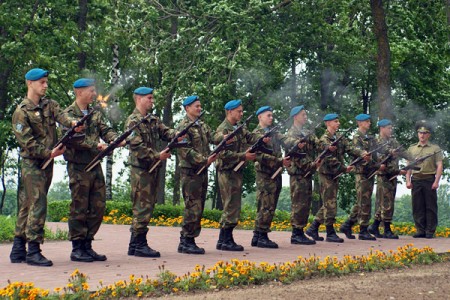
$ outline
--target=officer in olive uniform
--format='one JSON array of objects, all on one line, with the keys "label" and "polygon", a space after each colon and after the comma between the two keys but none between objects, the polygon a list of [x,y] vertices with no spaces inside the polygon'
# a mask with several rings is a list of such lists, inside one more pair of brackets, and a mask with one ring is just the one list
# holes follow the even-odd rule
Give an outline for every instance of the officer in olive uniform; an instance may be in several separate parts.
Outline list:
[{"label": "officer in olive uniform", "polygon": [[[48,87],[48,71],[36,68],[26,73],[27,95],[17,107],[12,118],[12,128],[20,147],[20,154],[22,158],[21,175],[21,182],[19,190],[19,205],[13,246],[10,256],[11,263],[26,262],[30,265],[45,266],[52,266],[53,262],[42,256],[40,246],[44,240],[44,227],[47,209],[47,195],[53,173],[53,163],[49,164],[45,169],[41,169],[42,164],[46,161],[62,154],[66,150],[63,146],[53,149],[57,141],[56,121],[67,127],[75,125],[75,121],[63,115],[59,105],[56,101],[44,97]],[[26,242],[28,242],[28,253],[25,249]]]},{"label": "officer in olive uniform", "polygon": [[407,188],[412,189],[412,207],[416,230],[415,238],[433,238],[438,223],[437,216],[437,190],[443,170],[443,155],[439,146],[429,141],[432,133],[432,127],[424,121],[420,121],[416,126],[419,142],[409,147],[408,153],[413,159],[430,154],[435,154],[426,159],[423,163],[419,164],[420,170],[409,170],[406,175],[406,182]]},{"label": "officer in olive uniform", "polygon": [[[201,220],[205,205],[208,183],[208,172],[203,172],[197,175],[197,171],[204,165],[209,165],[215,160],[216,155],[209,156],[209,144],[212,143],[212,132],[208,125],[199,119],[189,130],[185,139],[190,145],[185,148],[180,148],[177,152],[181,175],[181,180],[182,192],[185,204],[182,227],[180,234],[180,241],[177,252],[189,254],[204,254],[205,250],[197,246],[194,239],[199,236],[201,229]],[[184,98],[183,105],[186,115],[179,124],[178,129],[182,130],[200,116],[202,109],[200,100],[198,96],[194,95]]]},{"label": "officer in olive uniform", "polygon": [[[64,157],[66,161],[72,200],[70,206],[70,213],[68,222],[69,228],[69,239],[72,243],[72,251],[70,257],[72,261],[88,262],[97,261],[103,261],[107,259],[105,255],[99,254],[92,249],[92,242],[102,222],[105,209],[106,193],[105,180],[100,163],[90,171],[86,173],[85,168],[99,152],[108,146],[100,141],[100,138],[108,143],[113,141],[118,136],[106,123],[103,115],[99,110],[95,110],[85,123],[84,127],[85,139],[68,144]],[[91,104],[97,96],[94,79],[82,78],[75,81],[73,86],[76,99],[64,112],[68,117],[79,119],[88,114],[93,108]]]},{"label": "officer in olive uniform", "polygon": [[[157,117],[152,115],[150,118],[139,125],[128,139],[130,152],[128,161],[131,167],[131,193],[133,217],[132,224],[130,229],[131,235],[128,252],[128,255],[132,255],[140,257],[160,257],[160,252],[154,250],[148,246],[147,237],[148,225],[152,215],[156,201],[158,175],[160,168],[156,168],[153,172],[149,173],[150,168],[159,161],[163,161],[170,157],[170,153],[167,148],[160,152],[156,151],[156,141],[159,139],[169,141],[175,136],[175,131],[165,126]],[[145,116],[152,111],[154,102],[153,93],[153,89],[148,87],[140,87],[135,89],[133,97],[136,107],[133,112],[127,119],[125,129],[129,128],[138,122]]]}]

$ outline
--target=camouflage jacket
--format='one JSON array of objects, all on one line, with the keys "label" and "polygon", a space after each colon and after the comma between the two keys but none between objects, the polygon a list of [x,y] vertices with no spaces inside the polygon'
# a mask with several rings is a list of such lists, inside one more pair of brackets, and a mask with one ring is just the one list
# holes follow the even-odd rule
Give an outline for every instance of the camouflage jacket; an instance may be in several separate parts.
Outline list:
[{"label": "camouflage jacket", "polygon": [[58,139],[56,127],[56,122],[68,127],[72,125],[71,123],[74,119],[64,115],[62,110],[57,102],[53,100],[45,98],[41,99],[38,105],[35,105],[29,98],[25,98],[17,107],[12,118],[12,129],[21,148],[20,153],[21,157],[29,159],[44,160],[49,158],[52,150]]},{"label": "camouflage jacket", "polygon": [[[374,136],[366,134],[364,134],[358,130],[356,134],[354,135],[353,140],[353,144],[358,150],[369,152],[379,146]],[[360,174],[368,174],[373,171],[376,166],[377,156],[376,152],[372,154],[372,159],[368,162],[364,161],[355,166],[355,173]]]},{"label": "camouflage jacket", "polygon": [[[304,158],[291,157],[291,166],[287,168],[288,174],[291,175],[304,175],[309,172],[314,173],[316,169],[315,165],[313,163],[317,154],[319,147],[319,141],[317,137],[312,133],[308,138],[306,143],[304,147],[297,152],[307,154]],[[293,139],[290,143],[288,143],[285,149],[287,152],[298,143],[300,139],[309,134],[309,132],[293,125],[288,131],[287,136]]]},{"label": "camouflage jacket", "polygon": [[[97,148],[98,143],[100,142],[100,138],[104,141],[108,143],[112,142],[118,135],[107,124],[102,113],[97,109],[85,123],[85,131],[84,129],[85,138],[81,141],[77,142],[73,142],[67,145],[67,149],[64,153],[64,159],[69,162],[79,164],[89,164],[95,156],[100,152]],[[71,105],[64,110],[65,115],[77,119],[81,119],[84,115],[83,113],[74,101]],[[89,111],[93,109],[88,106]]]},{"label": "camouflage jacket", "polygon": [[[132,166],[146,169],[150,169],[153,164],[159,159],[159,151],[156,150],[156,142],[159,138],[165,141],[170,141],[175,135],[175,130],[169,128],[162,123],[159,118],[155,116],[152,116],[143,122],[135,129],[128,139],[129,147],[129,156],[128,163]],[[144,116],[135,108],[132,114],[127,118],[125,125],[126,129],[142,119]]]},{"label": "camouflage jacket", "polygon": [[[183,168],[198,169],[207,163],[207,161],[210,151],[209,144],[212,143],[212,134],[211,130],[208,125],[201,120],[198,120],[189,130],[185,139],[189,143],[189,147],[177,149],[177,153],[180,167]],[[181,131],[183,129],[193,121],[186,116],[179,124],[177,129]]]},{"label": "camouflage jacket", "polygon": [[[401,157],[408,160],[411,158],[408,154],[406,150],[402,149],[393,156],[385,162],[386,168],[383,172],[379,171],[378,174],[380,175],[393,176],[399,174],[399,161]],[[394,150],[400,147],[400,143],[396,139],[392,137],[387,139],[384,139],[379,136],[377,138],[378,143],[383,143],[388,142],[388,144],[379,150],[380,154],[378,158],[378,162],[380,162],[386,158],[392,150]]]},{"label": "camouflage jacket", "polygon": [[[234,138],[232,143],[223,151],[219,153],[216,162],[216,168],[219,170],[230,170],[234,168],[239,162],[245,160],[245,153],[249,146],[249,144],[255,143],[258,138],[258,136],[252,133],[247,130],[245,125],[237,134]],[[221,140],[223,140],[224,135],[231,133],[238,125],[233,126],[226,118],[219,126],[216,131],[213,137],[214,143],[220,143]],[[243,168],[240,168],[239,172],[242,172]]]},{"label": "camouflage jacket", "polygon": [[[358,149],[350,144],[350,142],[345,138],[341,139],[337,146],[337,149],[333,152],[329,153],[329,156],[325,157],[318,171],[323,174],[334,176],[342,172],[346,172],[346,165],[344,161],[344,154],[348,154],[354,157],[362,156],[363,151]],[[332,135],[327,129],[320,139],[321,150],[325,149],[325,147],[329,145],[339,137],[336,135]]]}]

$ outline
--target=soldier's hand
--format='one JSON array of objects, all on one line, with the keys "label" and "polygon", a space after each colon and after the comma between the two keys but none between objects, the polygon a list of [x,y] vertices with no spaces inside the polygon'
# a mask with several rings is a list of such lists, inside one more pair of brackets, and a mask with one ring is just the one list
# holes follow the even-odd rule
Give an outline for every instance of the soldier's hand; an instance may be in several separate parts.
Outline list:
[{"label": "soldier's hand", "polygon": [[411,182],[407,182],[406,185],[406,186],[408,189],[412,189],[413,187],[412,183]]},{"label": "soldier's hand", "polygon": [[182,142],[186,137],[188,135],[184,134],[186,135],[180,136],[177,140],[178,142]]},{"label": "soldier's hand", "polygon": [[364,151],[362,155],[364,160],[367,162],[371,161],[371,154],[367,153],[369,152]]},{"label": "soldier's hand", "polygon": [[317,160],[314,162],[313,163],[316,169],[318,169],[321,165],[323,161],[319,159],[320,160]]},{"label": "soldier's hand", "polygon": [[331,153],[332,152],[336,151],[337,147],[338,146],[329,146],[328,149]]},{"label": "soldier's hand", "polygon": [[248,149],[245,154],[245,160],[248,161],[246,160],[254,161],[256,158],[256,153],[253,153],[249,151],[251,149]]},{"label": "soldier's hand", "polygon": [[50,158],[53,158],[58,156],[64,153],[66,149],[66,147],[62,144],[59,145],[59,146],[53,149],[51,153]]},{"label": "soldier's hand", "polygon": [[[236,137],[233,137],[233,138],[227,141],[226,143],[227,145],[232,143],[236,141]],[[227,134],[225,135],[224,135],[223,139],[224,139],[229,135]]]},{"label": "soldier's hand", "polygon": [[165,148],[164,150],[159,153],[159,158],[160,160],[164,160],[168,159],[171,155],[171,153],[170,153],[168,148]]},{"label": "soldier's hand", "polygon": [[98,143],[97,148],[99,151],[102,151],[106,149],[108,145],[104,143]]},{"label": "soldier's hand", "polygon": [[298,143],[298,145],[297,145],[299,149],[301,149],[307,144],[304,142],[300,142],[302,143]]},{"label": "soldier's hand", "polygon": [[407,173],[407,171],[405,170],[400,170],[399,173],[399,175],[406,175]]},{"label": "soldier's hand", "polygon": [[382,172],[383,171],[386,169],[386,165],[385,164],[381,164],[379,170],[380,171]]},{"label": "soldier's hand", "polygon": [[286,167],[290,167],[291,165],[291,161],[289,156],[285,157],[283,159],[283,166]]},{"label": "soldier's hand", "polygon": [[[76,129],[75,127],[75,132],[79,133],[80,132],[81,132],[85,130],[85,126],[84,124],[80,126],[79,125]],[[71,124],[72,128],[73,127],[77,124],[77,121],[72,121]]]},{"label": "soldier's hand", "polygon": [[355,169],[355,167],[353,166],[347,166],[346,169],[346,173],[350,173],[351,171]]},{"label": "soldier's hand", "polygon": [[211,165],[217,158],[217,154],[216,153],[208,157],[207,164],[207,165]]},{"label": "soldier's hand", "polygon": [[266,145],[267,144],[271,141],[271,138],[269,137],[265,137],[264,139],[263,137],[263,141]]},{"label": "soldier's hand", "polygon": [[438,189],[439,185],[439,182],[435,182],[437,181],[433,182],[431,189],[434,190]]}]

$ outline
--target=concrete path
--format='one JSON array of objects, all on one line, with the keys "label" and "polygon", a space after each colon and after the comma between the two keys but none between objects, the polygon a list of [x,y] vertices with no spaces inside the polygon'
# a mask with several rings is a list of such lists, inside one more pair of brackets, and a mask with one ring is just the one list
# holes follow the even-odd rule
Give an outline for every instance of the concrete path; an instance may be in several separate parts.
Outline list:
[{"label": "concrete path", "polygon": [[[308,257],[313,254],[322,257],[329,255],[341,258],[345,255],[365,255],[371,250],[395,250],[400,246],[413,243],[415,247],[420,248],[427,246],[434,248],[436,252],[446,252],[450,250],[450,238],[418,239],[403,235],[399,240],[390,240],[380,239],[372,241],[347,240],[342,244],[323,242],[310,246],[290,245],[290,232],[270,232],[270,238],[279,244],[280,249],[263,249],[251,247],[250,242],[253,232],[249,230],[235,230],[235,241],[245,247],[245,252],[232,252],[216,251],[215,246],[219,229],[203,229],[200,237],[196,240],[198,245],[206,250],[206,255],[189,255],[177,253],[177,248],[180,228],[168,227],[151,227],[148,236],[150,246],[161,252],[161,257],[156,259],[133,257],[126,255],[129,239],[129,226],[103,224],[93,244],[94,249],[99,253],[106,254],[108,258],[106,262],[80,263],[70,261],[71,244],[67,241],[57,242],[46,242],[42,247],[44,255],[53,261],[54,267],[35,267],[24,264],[13,264],[9,262],[9,255],[11,248],[11,244],[0,244],[0,287],[6,286],[8,281],[34,282],[36,287],[52,290],[56,287],[63,287],[67,284],[70,274],[76,269],[88,275],[90,288],[94,290],[98,288],[100,279],[105,284],[110,284],[120,280],[128,280],[129,275],[155,277],[160,272],[159,267],[164,266],[164,269],[180,275],[193,271],[196,265],[212,266],[219,260],[227,261],[233,258],[250,260],[256,262],[280,263],[294,260],[299,256]],[[67,223],[47,223],[48,227],[54,230],[58,228],[67,230]]]}]

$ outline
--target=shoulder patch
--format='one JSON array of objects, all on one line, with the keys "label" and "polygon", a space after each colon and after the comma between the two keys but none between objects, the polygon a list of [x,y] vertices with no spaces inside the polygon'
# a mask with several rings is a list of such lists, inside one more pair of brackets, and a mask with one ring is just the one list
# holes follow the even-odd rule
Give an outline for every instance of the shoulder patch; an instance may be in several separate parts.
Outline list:
[{"label": "shoulder patch", "polygon": [[15,127],[16,127],[16,131],[21,132],[22,132],[23,129],[23,125],[21,123],[17,123]]}]

